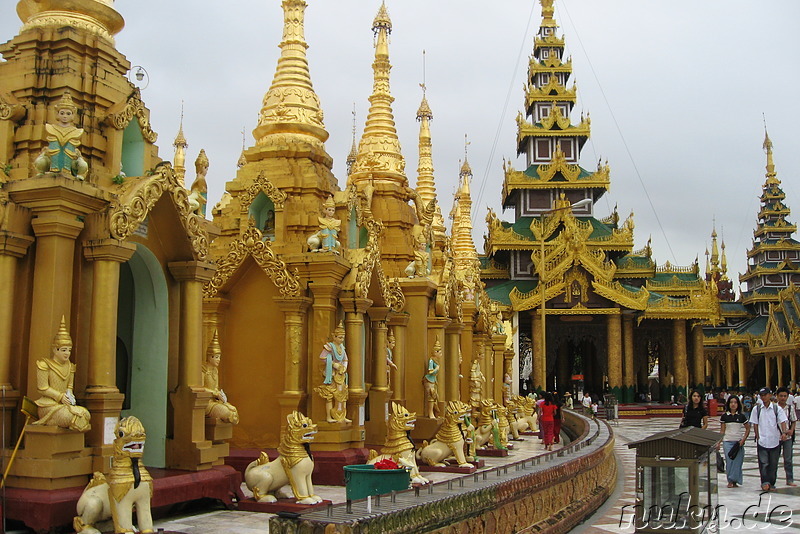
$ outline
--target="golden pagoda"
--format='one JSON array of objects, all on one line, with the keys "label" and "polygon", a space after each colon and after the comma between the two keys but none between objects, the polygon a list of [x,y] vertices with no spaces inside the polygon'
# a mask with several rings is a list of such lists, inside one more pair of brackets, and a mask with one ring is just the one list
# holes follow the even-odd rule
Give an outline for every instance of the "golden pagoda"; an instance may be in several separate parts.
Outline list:
[{"label": "golden pagoda", "polygon": [[[632,402],[636,393],[667,399],[705,382],[702,323],[716,319],[715,289],[700,278],[697,266],[656,265],[649,246],[634,251],[633,214],[622,223],[616,211],[604,218],[594,216],[597,203],[610,187],[610,167],[600,160],[593,171],[580,166],[579,155],[590,134],[590,117],[582,115],[576,124],[571,119],[577,96],[576,84],[569,83],[573,68],[571,58],[565,57],[565,38],[558,36],[552,0],[541,0],[542,19],[529,63],[523,110],[517,117],[517,154],[525,156],[525,170],[516,170],[510,162],[503,163],[502,207],[514,209],[514,222],[502,222],[491,209],[487,216],[488,233],[481,272],[490,298],[518,323],[521,345],[530,347],[530,353],[519,356],[532,362],[532,377],[520,376],[520,391],[541,390],[611,392],[621,401]],[[657,367],[661,376],[655,389],[648,378]]]}]

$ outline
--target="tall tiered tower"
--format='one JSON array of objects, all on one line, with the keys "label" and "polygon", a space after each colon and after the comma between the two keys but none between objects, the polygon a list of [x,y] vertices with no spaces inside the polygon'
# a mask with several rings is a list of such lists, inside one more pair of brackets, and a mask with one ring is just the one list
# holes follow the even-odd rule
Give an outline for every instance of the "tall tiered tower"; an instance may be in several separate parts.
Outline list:
[{"label": "tall tiered tower", "polygon": [[785,202],[785,196],[776,172],[773,157],[773,143],[765,131],[764,148],[767,156],[766,171],[766,180],[762,188],[761,208],[758,214],[758,223],[754,233],[753,247],[747,253],[748,259],[747,272],[738,279],[747,284],[747,290],[742,292],[742,302],[746,305],[751,305],[758,315],[764,316],[769,314],[769,303],[778,302],[778,292],[793,283],[800,284],[800,244],[792,236],[797,229],[796,225],[789,222],[790,209]]}]

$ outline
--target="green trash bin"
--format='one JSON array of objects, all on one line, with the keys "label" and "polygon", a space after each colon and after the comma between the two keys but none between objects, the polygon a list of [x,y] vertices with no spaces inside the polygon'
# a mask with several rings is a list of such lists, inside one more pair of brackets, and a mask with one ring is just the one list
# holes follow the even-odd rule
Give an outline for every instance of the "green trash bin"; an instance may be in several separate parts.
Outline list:
[{"label": "green trash bin", "polygon": [[392,491],[400,491],[410,488],[410,475],[406,469],[376,469],[374,465],[369,464],[345,465],[344,470],[347,500],[356,500],[363,499],[369,496],[386,494]]}]

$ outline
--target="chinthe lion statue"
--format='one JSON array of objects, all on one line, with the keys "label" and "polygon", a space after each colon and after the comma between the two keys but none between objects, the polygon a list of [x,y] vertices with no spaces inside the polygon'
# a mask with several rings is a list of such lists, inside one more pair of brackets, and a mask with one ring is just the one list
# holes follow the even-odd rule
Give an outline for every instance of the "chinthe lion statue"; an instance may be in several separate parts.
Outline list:
[{"label": "chinthe lion statue", "polygon": [[534,432],[539,432],[538,417],[536,413],[536,400],[530,397],[520,397],[519,405],[522,412],[522,417],[528,424],[528,430]]},{"label": "chinthe lion statue", "polygon": [[519,432],[523,432],[528,429],[529,425],[528,421],[522,417],[522,413],[520,403],[521,398],[515,394],[506,402],[507,416],[512,437],[515,440],[521,440]]},{"label": "chinthe lion statue", "polygon": [[463,431],[465,416],[471,411],[471,407],[462,401],[449,401],[444,411],[445,419],[433,440],[428,445],[427,441],[423,441],[423,447],[416,452],[417,461],[422,461],[431,466],[445,467],[447,458],[454,457],[459,467],[474,467],[471,463],[467,462],[464,451],[465,441]]},{"label": "chinthe lion statue", "polygon": [[496,448],[502,448],[500,441],[500,432],[497,415],[497,405],[493,399],[481,400],[478,424],[475,430],[475,441],[477,449],[485,449],[490,443]]},{"label": "chinthe lion statue", "polygon": [[[259,458],[248,465],[245,472],[245,483],[253,493],[253,498],[259,502],[276,502],[279,496],[293,497],[298,504],[319,504],[323,499],[315,494],[311,478],[314,466],[309,446],[317,431],[317,427],[310,419],[299,412],[295,411],[287,416],[288,427],[282,434],[278,449],[279,457],[270,462],[266,453],[262,452]],[[286,485],[290,486],[291,494],[285,491]]]},{"label": "chinthe lion statue", "polygon": [[392,409],[389,417],[386,442],[379,456],[374,450],[370,452],[369,465],[385,459],[391,459],[401,467],[409,469],[412,483],[425,484],[431,482],[420,474],[416,462],[414,446],[409,434],[415,427],[416,413],[410,412],[400,404],[392,402]]},{"label": "chinthe lion statue", "polygon": [[107,476],[97,471],[81,496],[77,504],[77,515],[73,521],[73,526],[77,533],[86,534],[101,534],[94,526],[97,522],[112,519],[115,534],[138,532],[134,529],[132,517],[135,507],[139,533],[154,533],[150,507],[150,502],[153,492],[152,478],[144,466],[140,466],[139,462],[143,454],[146,435],[144,427],[136,417],[130,416],[120,420],[115,427],[114,452],[111,469]]}]

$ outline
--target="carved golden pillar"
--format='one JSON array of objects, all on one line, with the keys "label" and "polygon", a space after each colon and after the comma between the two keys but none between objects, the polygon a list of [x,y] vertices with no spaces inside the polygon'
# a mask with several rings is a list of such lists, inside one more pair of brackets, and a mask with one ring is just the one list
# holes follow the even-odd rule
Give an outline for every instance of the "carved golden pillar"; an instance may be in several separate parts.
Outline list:
[{"label": "carved golden pillar", "polygon": [[459,360],[461,356],[460,346],[463,324],[454,322],[446,327],[445,336],[446,336],[445,351],[445,357],[447,373],[444,377],[444,395],[443,400],[448,401],[461,399],[460,381],[461,369],[461,362]]},{"label": "carved golden pillar", "polygon": [[473,337],[476,312],[476,307],[474,301],[466,301],[462,303],[462,326],[460,342],[461,356],[460,373],[461,377],[460,386],[460,392],[461,398],[464,402],[468,402],[470,397],[470,373],[472,362],[474,355],[474,341]]},{"label": "carved golden pillar", "polygon": [[388,329],[386,321],[389,314],[389,309],[385,307],[371,307],[368,311],[372,334],[372,367],[371,386],[368,393],[369,399],[369,420],[365,426],[367,444],[384,445],[386,434],[386,424],[391,396],[388,380],[387,349],[387,337]]},{"label": "carved golden pillar", "polygon": [[622,322],[620,314],[607,315],[607,341],[608,363],[608,376],[609,388],[618,400],[622,400]]},{"label": "carved golden pillar", "polygon": [[622,402],[630,403],[634,402],[636,381],[634,362],[633,316],[627,314],[622,317],[623,335],[623,349],[624,357]]},{"label": "carved golden pillar", "polygon": [[348,358],[349,399],[347,405],[348,418],[352,419],[356,434],[351,441],[363,441],[361,436],[365,420],[364,404],[367,397],[364,380],[364,365],[365,349],[363,345],[364,333],[364,315],[366,311],[373,303],[370,299],[349,297],[341,298],[340,302],[345,310],[345,317],[346,347]]},{"label": "carved golden pillar", "polygon": [[[405,366],[403,370],[406,381],[406,408],[418,414],[417,425],[413,433],[414,439],[429,439],[426,424],[435,425],[419,415],[425,413],[424,406],[424,394],[422,381],[432,347],[429,343],[428,311],[438,286],[431,280],[427,278],[400,279],[401,286],[406,299],[405,311],[409,314],[407,345],[405,355]],[[434,430],[430,437],[436,434]]]},{"label": "carved golden pillar", "polygon": [[744,347],[737,347],[738,378],[738,386],[740,392],[744,392],[746,388],[747,374],[746,364],[745,357],[745,351]]},{"label": "carved golden pillar", "polygon": [[0,405],[5,415],[2,422],[3,428],[2,436],[6,439],[1,444],[7,448],[12,441],[10,424],[12,416],[16,411],[17,402],[21,393],[11,385],[11,369],[14,338],[13,332],[14,326],[16,275],[18,259],[25,255],[34,238],[0,230],[0,389],[3,393],[0,397]]},{"label": "carved golden pillar", "polygon": [[489,372],[491,375],[491,385],[492,397],[500,404],[502,404],[504,379],[504,357],[506,336],[503,334],[494,334],[489,337],[490,343],[490,350],[489,352],[491,359],[488,366]]},{"label": "carved golden pillar", "polygon": [[491,336],[483,332],[480,337],[483,350],[482,367],[482,371],[486,379],[486,380],[483,392],[484,398],[491,398],[497,400],[494,393],[494,387],[496,383],[494,369],[494,362]]},{"label": "carved golden pillar", "polygon": [[113,443],[103,430],[119,417],[124,398],[116,386],[116,357],[118,304],[120,265],[131,258],[136,249],[136,244],[110,239],[94,241],[88,241],[83,244],[85,258],[92,263],[92,285],[87,384],[85,395],[81,397],[91,416],[92,429],[87,433],[87,442],[93,449],[93,454],[98,457],[93,466],[94,470],[104,471],[110,467],[110,459],[113,454]]},{"label": "carved golden pillar", "polygon": [[734,387],[734,358],[733,353],[731,349],[727,349],[725,352],[726,360],[726,381],[725,385],[726,389],[730,389]]},{"label": "carved golden pillar", "polygon": [[170,393],[170,399],[173,410],[173,437],[166,440],[166,465],[171,468],[194,470],[208,469],[217,457],[205,451],[211,450],[211,442],[205,439],[205,410],[211,394],[203,390],[201,368],[205,352],[203,345],[203,284],[212,278],[215,268],[213,264],[200,261],[183,261],[168,263],[169,272],[180,283],[178,374],[178,384],[176,390]]},{"label": "carved golden pillar", "polygon": [[692,386],[702,392],[705,391],[706,362],[704,347],[704,336],[701,324],[695,324],[692,328],[693,378],[693,382]]},{"label": "carved golden pillar", "polygon": [[392,396],[393,400],[405,406],[406,402],[405,368],[406,364],[407,330],[409,319],[408,313],[396,313],[389,316],[388,325],[391,329],[395,337],[395,347],[393,353],[393,360],[398,369],[391,374]]},{"label": "carved golden pillar", "polygon": [[783,363],[783,355],[777,355],[775,359],[777,368],[777,382],[776,387],[782,387],[786,385],[784,382]]},{"label": "carved golden pillar", "polygon": [[533,320],[532,325],[532,340],[533,358],[532,367],[533,391],[541,391],[546,389],[546,354],[543,353],[543,345],[541,341],[542,317],[537,311],[532,311]]},{"label": "carved golden pillar", "polygon": [[302,403],[306,397],[304,379],[306,375],[306,362],[304,356],[306,352],[306,337],[303,327],[306,320],[307,311],[311,304],[311,299],[307,297],[277,297],[273,299],[284,315],[285,333],[285,361],[284,390],[278,397],[281,408],[281,422],[286,421],[286,416],[295,410],[301,410]]},{"label": "carved golden pillar", "polygon": [[675,319],[673,322],[673,373],[676,396],[681,394],[688,395],[687,387],[689,382],[687,363],[686,319]]},{"label": "carved golden pillar", "polygon": [[420,372],[419,379],[421,384],[424,375],[427,373],[427,365],[428,359],[433,353],[433,349],[437,340],[439,341],[442,351],[439,363],[440,366],[436,386],[439,397],[440,407],[443,411],[443,405],[445,398],[445,387],[446,376],[449,371],[447,353],[447,343],[445,331],[446,327],[450,324],[451,320],[446,317],[428,317],[428,353],[423,366]]}]

